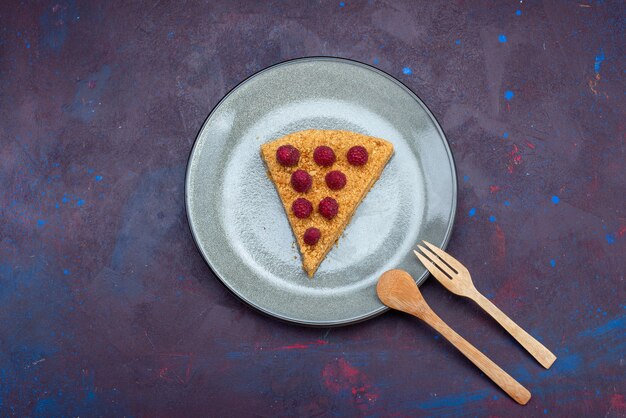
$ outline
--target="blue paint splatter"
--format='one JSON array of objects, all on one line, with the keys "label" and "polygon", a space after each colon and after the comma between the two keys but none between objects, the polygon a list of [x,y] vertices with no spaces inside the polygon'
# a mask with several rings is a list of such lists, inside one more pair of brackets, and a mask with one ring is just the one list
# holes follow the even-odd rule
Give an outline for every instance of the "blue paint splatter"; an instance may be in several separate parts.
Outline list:
[{"label": "blue paint splatter", "polygon": [[554,364],[551,371],[552,373],[557,372],[565,374],[569,374],[576,373],[580,368],[583,362],[580,356],[576,354],[573,354],[565,356],[559,356],[559,360]]},{"label": "blue paint splatter", "polygon": [[64,203],[66,203],[70,200],[68,198],[64,196],[62,199],[63,204]]},{"label": "blue paint splatter", "polygon": [[85,201],[83,199],[79,199],[76,203],[77,207],[78,205],[79,207],[84,205]]},{"label": "blue paint splatter", "polygon": [[25,40],[25,45],[27,49],[30,49],[31,46],[29,42]]},{"label": "blue paint splatter", "polygon": [[458,394],[447,396],[443,396],[423,402],[410,401],[407,403],[407,407],[412,408],[416,407],[423,410],[442,408],[445,408],[447,412],[451,409],[456,410],[460,413],[468,403],[476,402],[488,398],[491,392],[487,390]]},{"label": "blue paint splatter", "polygon": [[554,268],[556,264],[555,260],[553,259],[551,259],[550,262],[551,267],[552,267]]},{"label": "blue paint splatter", "polygon": [[498,37],[499,42],[502,43],[506,43],[507,41],[507,39],[505,35],[504,34],[500,34]]},{"label": "blue paint splatter", "polygon": [[468,175],[464,175],[463,178],[463,179],[466,183],[469,179],[469,176]]},{"label": "blue paint splatter", "polygon": [[345,4],[343,1],[339,3],[340,8],[341,7],[344,7],[345,5]]},{"label": "blue paint splatter", "polygon": [[504,205],[508,207],[509,205],[510,207],[510,201],[506,200],[504,201]]},{"label": "blue paint splatter", "polygon": [[521,10],[516,10],[515,14],[518,16],[521,16],[522,12]]},{"label": "blue paint splatter", "polygon": [[412,74],[412,72],[411,68],[407,67],[404,67],[402,71],[404,73],[402,74],[408,75]]},{"label": "blue paint splatter", "polygon": [[489,217],[489,221],[493,223],[494,222],[496,221],[496,217],[492,215]]},{"label": "blue paint splatter", "polygon": [[46,224],[46,220],[42,219],[38,219],[37,222],[38,226],[41,227],[45,225]]},{"label": "blue paint splatter", "polygon": [[506,139],[509,137],[509,133],[508,132],[504,132],[503,134],[503,138]]},{"label": "blue paint splatter", "polygon": [[476,208],[471,208],[469,211],[469,216],[472,217],[476,214]]},{"label": "blue paint splatter", "polygon": [[606,234],[605,238],[608,244],[614,244],[615,240],[615,234]]},{"label": "blue paint splatter", "polygon": [[379,60],[378,58],[374,58],[373,61],[374,64],[379,64]]},{"label": "blue paint splatter", "polygon": [[560,198],[558,196],[554,195],[553,195],[551,199],[552,203],[554,204],[558,204],[560,202]]},{"label": "blue paint splatter", "polygon": [[605,57],[602,47],[601,49],[600,47],[599,54],[595,56],[595,60],[594,67],[595,72],[597,75],[600,71],[602,62],[604,61]]},{"label": "blue paint splatter", "polygon": [[174,38],[175,33],[174,31],[170,31],[169,33],[168,31],[167,38],[171,40],[172,39]]},{"label": "blue paint splatter", "polygon": [[96,175],[95,178],[96,181],[101,181],[103,178],[104,177],[100,175]]},{"label": "blue paint splatter", "polygon": [[58,416],[62,415],[62,408],[59,404],[55,398],[45,398],[37,401],[33,413],[36,416],[53,416],[58,414]]},{"label": "blue paint splatter", "polygon": [[506,90],[504,94],[504,98],[507,100],[511,100],[515,95],[514,92],[510,91],[511,90]]},{"label": "blue paint splatter", "polygon": [[247,353],[240,351],[232,351],[227,353],[226,352],[226,357],[231,360],[236,360],[241,359],[247,356]]},{"label": "blue paint splatter", "polygon": [[460,45],[461,44],[461,40],[459,39],[458,38],[455,42],[456,45]]},{"label": "blue paint splatter", "polygon": [[544,409],[543,412],[544,414],[548,414],[548,409]]},{"label": "blue paint splatter", "polygon": [[63,269],[63,274],[66,275],[66,276],[71,274],[70,270],[66,269]]}]

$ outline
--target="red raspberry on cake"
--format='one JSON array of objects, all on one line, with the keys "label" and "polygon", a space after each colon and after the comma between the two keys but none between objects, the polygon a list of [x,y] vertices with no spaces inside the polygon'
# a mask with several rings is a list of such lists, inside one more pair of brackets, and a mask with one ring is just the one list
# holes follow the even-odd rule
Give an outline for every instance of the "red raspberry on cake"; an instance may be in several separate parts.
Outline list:
[{"label": "red raspberry on cake", "polygon": [[310,188],[312,184],[312,179],[309,173],[304,170],[299,169],[293,172],[291,176],[291,184],[294,189],[298,192],[303,193],[307,192]]},{"label": "red raspberry on cake", "polygon": [[317,228],[313,227],[309,227],[305,232],[303,237],[304,241],[307,245],[315,245],[319,240],[321,236],[321,231]]},{"label": "red raspberry on cake", "polygon": [[366,164],[368,160],[368,152],[366,148],[362,146],[357,145],[350,148],[347,153],[347,159],[350,164],[356,166],[362,166]]},{"label": "red raspberry on cake", "polygon": [[319,213],[327,219],[330,220],[334,218],[337,215],[339,206],[336,200],[330,197],[326,197],[319,202],[318,209]]},{"label": "red raspberry on cake", "polygon": [[313,155],[314,160],[317,164],[321,166],[328,167],[332,165],[336,160],[336,156],[334,152],[330,147],[321,145],[315,148]]},{"label": "red raspberry on cake", "polygon": [[300,219],[304,219],[309,217],[313,210],[313,207],[310,201],[304,198],[297,198],[292,205],[292,210],[295,216]]},{"label": "red raspberry on cake", "polygon": [[328,187],[332,190],[340,190],[344,188],[347,182],[346,175],[340,171],[334,170],[327,173],[325,177],[325,181]]},{"label": "red raspberry on cake", "polygon": [[299,150],[291,145],[287,144],[289,145],[284,145],[279,147],[276,152],[276,157],[279,163],[283,166],[289,167],[294,166],[299,162],[300,154]]}]

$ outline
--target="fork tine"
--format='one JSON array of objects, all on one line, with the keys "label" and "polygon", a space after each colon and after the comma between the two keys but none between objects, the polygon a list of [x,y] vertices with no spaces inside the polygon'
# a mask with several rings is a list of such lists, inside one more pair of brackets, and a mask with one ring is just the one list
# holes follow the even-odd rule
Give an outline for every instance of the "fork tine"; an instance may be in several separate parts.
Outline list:
[{"label": "fork tine", "polygon": [[442,270],[451,278],[457,277],[457,273],[455,272],[447,265],[434,254],[427,249],[419,245],[417,246],[427,258],[441,270]]},{"label": "fork tine", "polygon": [[447,263],[459,273],[466,268],[457,260],[446,252],[426,241],[422,241],[434,252],[443,260]]},{"label": "fork tine", "polygon": [[439,281],[443,283],[446,281],[450,281],[449,277],[435,265],[432,263],[425,257],[418,252],[414,250],[413,251],[417,257],[432,275]]}]

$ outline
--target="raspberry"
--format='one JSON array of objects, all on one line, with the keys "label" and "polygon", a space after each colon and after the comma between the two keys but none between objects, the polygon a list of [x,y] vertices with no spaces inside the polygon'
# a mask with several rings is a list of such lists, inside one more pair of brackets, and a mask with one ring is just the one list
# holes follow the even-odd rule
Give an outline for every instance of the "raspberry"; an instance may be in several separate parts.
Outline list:
[{"label": "raspberry", "polygon": [[284,166],[293,166],[297,164],[299,160],[300,154],[299,150],[291,145],[282,145],[277,149],[276,153],[276,157],[279,163]]},{"label": "raspberry", "polygon": [[299,169],[293,172],[291,176],[291,183],[294,189],[298,192],[302,193],[307,192],[310,188],[312,183],[312,179],[310,175],[304,170]]},{"label": "raspberry", "polygon": [[297,198],[292,205],[292,210],[294,214],[297,218],[303,219],[309,217],[313,209],[312,205],[310,201],[304,198]]},{"label": "raspberry", "polygon": [[321,236],[321,233],[319,229],[312,227],[306,230],[303,237],[304,238],[304,242],[309,245],[315,245],[319,240]]},{"label": "raspberry", "polygon": [[368,160],[368,153],[366,149],[362,146],[354,146],[349,149],[347,153],[347,158],[348,162],[352,165],[359,166],[365,165]]},{"label": "raspberry", "polygon": [[347,179],[345,174],[340,171],[334,170],[326,174],[325,179],[327,186],[332,190],[339,190],[346,186]]},{"label": "raspberry", "polygon": [[339,206],[336,200],[330,197],[326,197],[319,202],[318,209],[319,213],[327,219],[330,220],[337,215]]},{"label": "raspberry", "polygon": [[336,161],[336,157],[334,151],[330,147],[326,146],[318,146],[314,151],[313,156],[316,163],[321,166],[327,167],[332,165]]}]

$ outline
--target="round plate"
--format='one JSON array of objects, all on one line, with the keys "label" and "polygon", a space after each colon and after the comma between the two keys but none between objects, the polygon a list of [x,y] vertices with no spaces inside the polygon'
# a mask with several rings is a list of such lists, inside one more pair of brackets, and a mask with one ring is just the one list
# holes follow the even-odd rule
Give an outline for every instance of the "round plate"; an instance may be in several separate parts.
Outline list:
[{"label": "round plate", "polygon": [[[444,134],[432,114],[416,95],[388,74],[362,63],[330,57],[316,57],[287,61],[265,69],[245,80],[225,96],[212,111],[198,135],[188,163],[186,182],[186,207],[193,236],[200,251],[213,270],[226,286],[247,303],[267,314],[296,323],[321,326],[348,324],[370,318],[387,310],[377,297],[375,289],[378,277],[389,268],[407,269],[421,284],[427,272],[410,251],[422,239],[444,248],[450,236],[456,208],[456,175],[453,159]],[[292,132],[305,129],[335,129],[348,130],[386,139],[394,144],[395,152],[380,178],[358,208],[338,244],[330,251],[313,278],[309,279],[302,269],[300,255],[277,193],[266,173],[266,168],[260,156],[260,145]]]}]

